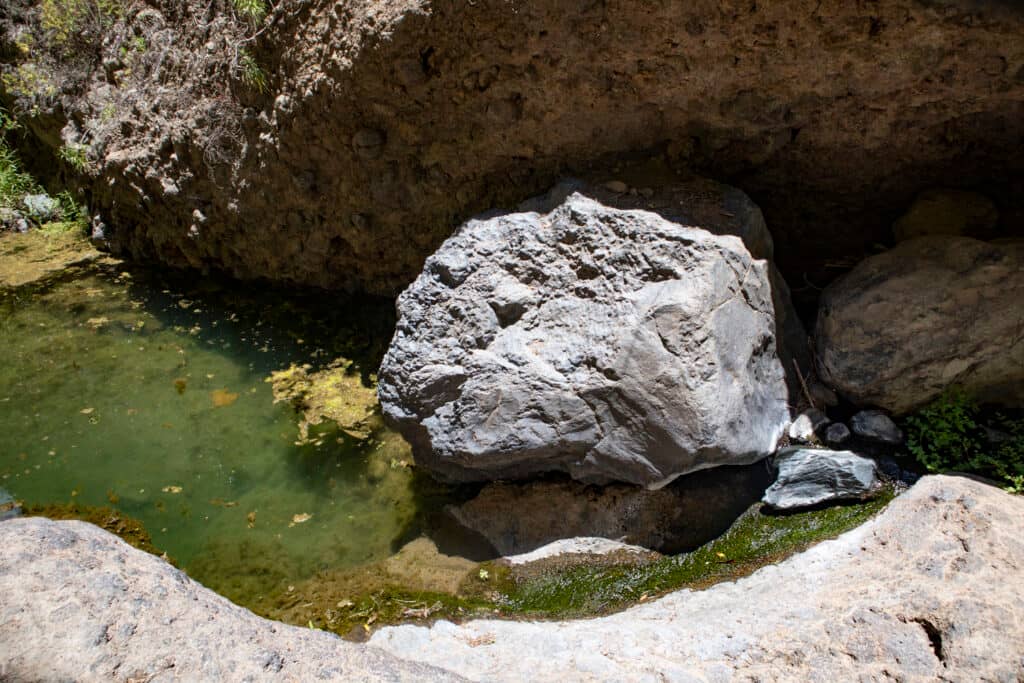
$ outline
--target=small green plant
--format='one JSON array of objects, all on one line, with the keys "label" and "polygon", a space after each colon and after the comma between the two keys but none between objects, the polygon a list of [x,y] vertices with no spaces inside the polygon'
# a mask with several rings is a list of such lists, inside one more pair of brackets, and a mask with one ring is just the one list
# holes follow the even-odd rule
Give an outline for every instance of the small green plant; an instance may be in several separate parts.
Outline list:
[{"label": "small green plant", "polygon": [[1001,413],[995,413],[986,418],[979,404],[959,388],[951,388],[937,400],[905,419],[908,451],[930,472],[961,471],[982,475],[1003,482],[1007,489],[1019,493],[1024,487],[1024,419],[1013,419]]},{"label": "small green plant", "polygon": [[266,75],[254,57],[249,52],[242,50],[239,55],[239,66],[241,70],[241,81],[248,87],[260,93],[266,92],[267,88],[267,82]]},{"label": "small green plant", "polygon": [[78,173],[84,173],[88,171],[89,167],[89,163],[86,146],[77,144],[63,146],[59,149],[58,154],[59,158]]},{"label": "small green plant", "polygon": [[18,157],[2,137],[3,132],[10,130],[15,126],[4,112],[0,109],[0,207],[13,208],[19,206],[23,197],[27,194],[32,194],[40,191],[37,183],[31,176],[23,171]]},{"label": "small green plant", "polygon": [[267,13],[267,7],[264,0],[233,0],[233,4],[236,12],[240,18],[253,24],[258,24],[262,22]]},{"label": "small green plant", "polygon": [[68,45],[73,42],[89,41],[101,39],[103,30],[110,27],[123,10],[120,0],[43,0],[41,4],[41,24],[55,45]]}]

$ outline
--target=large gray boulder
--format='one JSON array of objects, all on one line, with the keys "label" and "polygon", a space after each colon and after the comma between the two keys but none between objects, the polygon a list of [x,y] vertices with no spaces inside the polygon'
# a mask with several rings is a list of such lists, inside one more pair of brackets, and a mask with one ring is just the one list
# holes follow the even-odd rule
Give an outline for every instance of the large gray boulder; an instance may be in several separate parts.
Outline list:
[{"label": "large gray boulder", "polygon": [[821,377],[854,403],[877,406],[897,414],[905,413],[928,403],[950,385],[959,385],[983,401],[1010,403],[1024,401],[1024,272],[1024,240],[988,243],[965,237],[937,236],[909,240],[886,252],[869,258],[826,288],[821,297],[816,336],[818,367]]},{"label": "large gray boulder", "polygon": [[527,212],[470,220],[426,262],[422,275],[399,297],[397,330],[379,372],[379,394],[385,415],[412,444],[417,462],[445,480],[490,480],[560,470],[589,483],[619,480],[656,488],[685,473],[723,464],[749,464],[772,452],[789,419],[785,376],[776,352],[775,318],[768,263],[752,257],[740,239],[673,223],[651,212],[612,209],[575,192],[549,213]]}]

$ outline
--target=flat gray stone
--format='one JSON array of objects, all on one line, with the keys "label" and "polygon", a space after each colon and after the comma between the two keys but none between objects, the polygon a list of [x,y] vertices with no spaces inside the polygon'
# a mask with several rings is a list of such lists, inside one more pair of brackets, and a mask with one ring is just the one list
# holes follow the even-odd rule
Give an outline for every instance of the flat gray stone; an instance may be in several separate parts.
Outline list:
[{"label": "flat gray stone", "polygon": [[778,471],[776,481],[767,489],[762,500],[773,508],[787,510],[802,508],[828,502],[862,498],[874,492],[878,486],[875,462],[849,451],[833,451],[824,449],[791,448],[782,450],[775,456],[775,465]]},{"label": "flat gray stone", "polygon": [[426,262],[422,275],[399,297],[397,330],[380,369],[378,390],[385,416],[412,443],[417,463],[442,478],[457,481],[517,478],[558,470],[586,482],[624,481],[657,489],[682,474],[714,466],[749,464],[771,453],[789,420],[786,378],[776,350],[776,323],[770,270],[767,262],[753,258],[740,239],[678,224],[646,211],[612,209],[574,192],[547,214],[527,212],[470,220]]}]

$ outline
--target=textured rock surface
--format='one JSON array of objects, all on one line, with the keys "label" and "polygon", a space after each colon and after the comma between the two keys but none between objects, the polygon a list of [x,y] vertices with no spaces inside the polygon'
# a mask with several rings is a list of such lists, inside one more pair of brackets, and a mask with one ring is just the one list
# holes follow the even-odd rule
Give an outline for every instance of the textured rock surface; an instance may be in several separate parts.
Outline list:
[{"label": "textured rock surface", "polygon": [[817,357],[821,377],[854,403],[881,407],[898,414],[917,408],[938,396],[946,386],[959,385],[983,401],[1010,403],[1024,400],[1024,262],[1024,240],[987,243],[968,238],[928,237],[904,242],[888,252],[868,258],[822,293],[816,333]]},{"label": "textured rock surface", "polygon": [[382,629],[369,642],[402,656],[443,665],[472,679],[498,681],[543,680],[653,680],[702,681],[753,680],[898,680],[910,682],[942,680],[1019,680],[1024,672],[1024,499],[965,478],[926,477],[866,525],[743,579],[698,592],[682,591],[612,616],[577,622],[527,623],[476,621],[459,626],[442,621],[431,627],[406,626]]},{"label": "textured rock surface", "polygon": [[874,461],[849,451],[835,451],[819,449],[791,448],[781,450],[775,457],[775,465],[778,471],[776,480],[765,492],[763,501],[776,509],[791,510],[827,502],[862,498],[871,494],[879,485]]},{"label": "textured rock surface", "polygon": [[399,297],[397,330],[380,369],[378,391],[385,414],[412,444],[417,463],[451,480],[489,480],[560,470],[587,481],[617,480],[657,487],[679,475],[717,465],[751,463],[772,452],[789,419],[786,380],[776,352],[774,306],[768,265],[752,258],[739,239],[671,223],[653,213],[611,209],[575,193],[549,214],[517,213],[469,221],[426,262],[422,275]]},{"label": "textured rock surface", "polygon": [[202,587],[164,561],[133,548],[98,527],[78,521],[53,522],[39,517],[0,522],[0,677],[4,681],[117,681],[138,680],[169,681],[349,680],[388,681],[460,680],[429,665],[405,662],[381,651],[344,642],[333,635],[265,620]]},{"label": "textured rock surface", "polygon": [[692,549],[720,535],[752,504],[758,500],[771,482],[771,475],[764,462],[744,467],[719,468],[683,477],[656,492],[629,485],[588,486],[575,482],[529,482],[521,484],[500,483],[488,485],[473,499],[448,511],[460,524],[486,538],[500,555],[525,553],[557,540],[578,537],[600,537],[668,553]]},{"label": "textured rock surface", "polygon": [[[402,0],[282,0],[254,29],[231,17],[230,3],[178,0],[135,5],[67,65],[37,27],[31,50],[20,50],[27,27],[39,25],[38,1],[11,0],[0,22],[0,46],[10,74],[0,92],[7,108],[37,113],[23,121],[37,147],[24,156],[46,163],[62,145],[86,147],[90,165],[81,179],[116,251],[177,265],[224,268],[237,275],[328,286],[357,285],[393,293],[410,281],[458,220],[495,205],[511,204],[548,187],[561,172],[638,150],[653,150],[674,163],[738,182],[762,204],[797,278],[805,269],[808,252],[839,259],[886,235],[895,216],[924,187],[1011,178],[1024,162],[1014,151],[1024,133],[1024,10],[1012,0],[903,0],[752,3],[746,0],[674,0],[642,6],[620,1],[566,4],[561,0],[522,1]],[[243,46],[266,76],[266,92],[246,85],[238,48]],[[130,37],[141,36],[146,47],[137,51]]]}]

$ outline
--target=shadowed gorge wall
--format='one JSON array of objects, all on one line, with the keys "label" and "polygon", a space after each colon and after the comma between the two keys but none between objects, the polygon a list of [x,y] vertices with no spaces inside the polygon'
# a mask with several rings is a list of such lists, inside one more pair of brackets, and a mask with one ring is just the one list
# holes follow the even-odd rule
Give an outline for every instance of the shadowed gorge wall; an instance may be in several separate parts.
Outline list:
[{"label": "shadowed gorge wall", "polygon": [[[194,0],[166,0],[130,7],[101,47],[102,57],[24,121],[39,145],[84,144],[92,162],[78,177],[115,251],[176,266],[223,269],[239,277],[394,293],[414,278],[426,256],[469,214],[532,196],[566,173],[613,177],[623,159],[655,156],[669,168],[696,170],[736,184],[761,204],[778,245],[777,260],[792,281],[808,271],[819,284],[835,273],[826,268],[889,238],[889,223],[919,191],[935,184],[981,189],[997,200],[1005,233],[1021,229],[1019,144],[1024,137],[1024,9],[1012,2],[944,1],[615,1],[342,2],[285,0],[246,47],[267,77],[264,93],[242,81],[235,61],[243,29]],[[5,46],[35,21],[30,9],[5,19]],[[147,48],[132,60],[116,56],[132,35],[144,36]],[[7,73],[35,58],[6,48]],[[25,100],[5,84],[4,99],[15,108]]]}]

